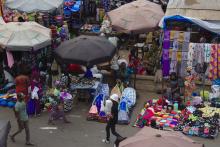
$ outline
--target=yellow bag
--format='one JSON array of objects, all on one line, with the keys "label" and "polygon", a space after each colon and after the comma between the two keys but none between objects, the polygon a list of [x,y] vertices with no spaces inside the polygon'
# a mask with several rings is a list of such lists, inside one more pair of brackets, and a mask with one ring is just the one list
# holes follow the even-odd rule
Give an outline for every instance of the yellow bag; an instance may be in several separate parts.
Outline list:
[{"label": "yellow bag", "polygon": [[118,85],[117,85],[112,89],[111,94],[112,95],[113,94],[117,94],[119,97],[120,99],[122,94]]}]

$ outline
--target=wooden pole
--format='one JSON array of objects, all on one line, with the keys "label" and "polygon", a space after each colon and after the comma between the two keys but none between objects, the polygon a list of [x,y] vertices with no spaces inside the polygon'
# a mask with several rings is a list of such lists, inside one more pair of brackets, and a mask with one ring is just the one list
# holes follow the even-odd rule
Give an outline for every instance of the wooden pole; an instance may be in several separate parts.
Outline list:
[{"label": "wooden pole", "polygon": [[0,16],[4,17],[3,16],[3,2],[2,1],[4,0],[0,0]]}]

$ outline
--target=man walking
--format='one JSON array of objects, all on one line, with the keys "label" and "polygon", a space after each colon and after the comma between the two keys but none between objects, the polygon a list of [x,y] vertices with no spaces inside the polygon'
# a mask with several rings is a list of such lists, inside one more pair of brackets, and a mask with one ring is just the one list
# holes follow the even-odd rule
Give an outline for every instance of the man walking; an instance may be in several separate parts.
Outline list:
[{"label": "man walking", "polygon": [[115,125],[117,124],[118,118],[118,106],[119,96],[116,94],[114,94],[110,96],[110,100],[107,100],[106,103],[107,113],[106,111],[108,119],[108,120],[106,128],[106,139],[101,140],[105,143],[109,144],[110,142],[110,129],[112,133],[117,138],[122,138],[121,135],[119,135],[116,131]]},{"label": "man walking", "polygon": [[18,131],[14,133],[11,137],[11,139],[14,143],[15,141],[15,136],[22,132],[23,129],[25,129],[26,137],[26,145],[32,145],[32,146],[35,144],[30,143],[30,135],[28,119],[28,115],[26,111],[26,103],[24,101],[24,97],[25,97],[23,93],[18,93],[17,96],[17,102],[16,102],[14,110],[16,118],[17,118],[18,127]]}]

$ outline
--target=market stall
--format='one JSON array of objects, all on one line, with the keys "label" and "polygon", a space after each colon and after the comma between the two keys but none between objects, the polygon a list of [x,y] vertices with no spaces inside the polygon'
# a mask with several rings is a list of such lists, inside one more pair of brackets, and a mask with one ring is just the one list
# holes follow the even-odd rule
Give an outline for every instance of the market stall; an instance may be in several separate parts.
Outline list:
[{"label": "market stall", "polygon": [[108,40],[103,37],[93,36],[86,36],[82,35],[72,40],[67,41],[60,45],[55,51],[55,55],[58,62],[62,64],[70,64],[72,63],[86,66],[87,68],[84,75],[78,77],[74,76],[72,76],[72,80],[70,84],[70,89],[75,90],[79,93],[83,91],[90,91],[95,92],[95,97],[98,90],[98,89],[102,82],[102,74],[96,73],[98,74],[94,74],[89,70],[94,66],[92,65],[97,65],[97,64],[110,61],[114,55],[116,51],[115,46],[111,44]]},{"label": "market stall", "polygon": [[[176,74],[179,79],[183,78],[187,81],[194,79],[192,81],[200,80],[203,86],[202,90],[204,91],[204,87],[205,81],[218,79],[218,67],[216,66],[218,54],[217,55],[219,28],[220,27],[217,23],[204,21],[197,19],[188,17],[178,16],[172,16],[166,17],[162,20],[163,24],[164,32],[163,51],[162,56],[162,63],[163,75],[164,77],[168,76],[172,73],[176,73]],[[194,88],[187,88],[190,86],[190,82],[185,82],[186,90],[186,96],[190,96],[193,91],[187,93],[187,90],[191,90]]]},{"label": "market stall", "polygon": [[[21,65],[25,66],[26,68],[25,70],[32,71],[35,69],[39,69],[39,75],[42,79],[37,79],[46,83],[46,80],[41,80],[47,76],[46,65],[44,60],[46,57],[46,52],[49,47],[51,43],[50,29],[44,27],[35,22],[11,22],[0,26],[0,29],[2,34],[0,43],[4,51],[3,53],[4,59],[0,62],[4,62],[5,67],[1,66],[1,76],[2,78],[0,83],[1,87],[0,86],[1,102],[1,106],[7,106],[11,108],[15,105],[16,99],[15,88],[14,77],[16,77],[21,69],[23,70],[25,69]],[[33,71],[31,78],[38,74],[34,74]],[[20,64],[16,63],[20,60]],[[41,76],[40,74],[41,70]],[[35,88],[31,89],[32,90]]]},{"label": "market stall", "polygon": [[[120,33],[125,33],[128,37],[123,40],[125,40],[124,44],[126,45],[122,47],[122,48],[130,50],[129,57],[127,57],[128,59],[129,64],[129,68],[135,76],[134,86],[135,88],[136,74],[140,74],[144,75],[150,71],[154,74],[155,69],[147,71],[148,66],[150,70],[150,62],[145,62],[147,61],[142,59],[154,56],[151,54],[154,50],[159,48],[159,44],[155,41],[154,40],[154,45],[156,45],[152,48],[150,47],[150,43],[146,41],[147,39],[146,34],[145,37],[140,37],[143,35],[139,35],[154,31],[158,28],[158,24],[160,20],[164,15],[164,13],[162,9],[161,10],[161,6],[151,2],[149,1],[139,0],[126,4],[125,4],[120,7],[109,12],[108,13],[109,20],[111,24],[113,30]],[[100,30],[103,30],[107,32],[111,29],[109,29],[108,20],[103,23],[104,27]],[[148,51],[151,52],[151,53],[147,53]],[[157,58],[159,59],[160,58],[156,57],[153,59]],[[152,36],[151,34],[151,38],[153,38]],[[160,54],[159,52],[156,53]],[[159,34],[158,37],[159,39]]]},{"label": "market stall", "polygon": [[188,103],[188,105],[184,108],[180,108],[177,103],[173,104],[173,105],[166,102],[162,102],[162,98],[158,99],[160,100],[149,100],[144,104],[144,108],[142,109],[140,113],[137,117],[137,119],[134,125],[136,127],[142,128],[146,126],[147,126],[151,127],[155,129],[168,130],[180,131],[185,134],[187,135],[200,137],[205,138],[213,139],[217,137],[219,132],[219,108],[211,107],[207,103],[203,104],[202,101],[197,101],[197,103]]},{"label": "market stall", "polygon": [[[209,138],[217,138],[219,131],[219,110],[218,106],[219,102],[219,94],[218,55],[219,43],[218,39],[220,27],[218,23],[199,20],[199,19],[182,16],[176,15],[178,16],[165,16],[162,20],[162,24],[164,31],[162,58],[162,69],[164,78],[167,79],[166,83],[165,91],[162,97],[155,101],[147,101],[144,106],[135,123],[135,126],[140,127],[147,125],[159,129],[180,131],[188,135]],[[204,84],[208,81],[212,81],[212,86],[208,85],[209,87],[205,89]],[[202,87],[197,87],[197,82],[201,80]],[[212,89],[211,93],[208,89]]]},{"label": "market stall", "polygon": [[[111,95],[116,94],[118,94],[120,98],[119,105],[118,120],[118,124],[124,125],[128,125],[130,123],[130,119],[132,111],[136,103],[136,92],[132,87],[122,88],[123,87],[119,88],[121,86],[117,85],[111,90]],[[106,100],[108,100],[109,96],[109,89],[108,85],[102,85],[102,86],[101,90],[95,98],[94,100],[87,116],[87,120],[92,121],[97,121],[102,123],[106,123],[107,122],[106,107],[107,103]]]}]

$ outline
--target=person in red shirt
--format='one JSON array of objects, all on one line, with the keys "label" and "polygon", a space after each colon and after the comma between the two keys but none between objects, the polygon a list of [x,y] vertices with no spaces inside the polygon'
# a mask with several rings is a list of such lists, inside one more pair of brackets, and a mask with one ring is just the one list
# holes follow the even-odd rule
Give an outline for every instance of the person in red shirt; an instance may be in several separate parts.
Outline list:
[{"label": "person in red shirt", "polygon": [[29,92],[28,90],[30,85],[30,81],[28,75],[27,77],[28,73],[27,70],[20,70],[22,71],[15,79],[16,89],[16,93],[23,93],[24,95],[24,100],[26,103],[26,105],[29,99]]}]

